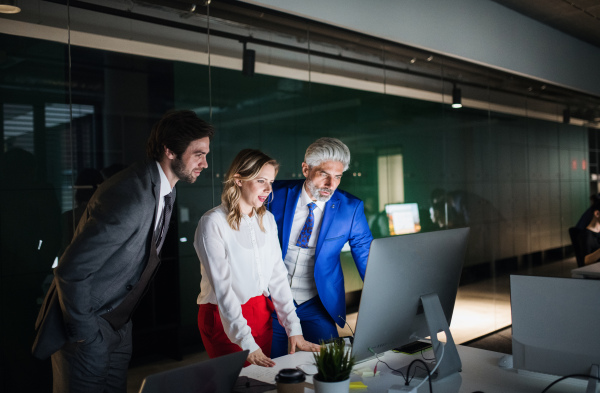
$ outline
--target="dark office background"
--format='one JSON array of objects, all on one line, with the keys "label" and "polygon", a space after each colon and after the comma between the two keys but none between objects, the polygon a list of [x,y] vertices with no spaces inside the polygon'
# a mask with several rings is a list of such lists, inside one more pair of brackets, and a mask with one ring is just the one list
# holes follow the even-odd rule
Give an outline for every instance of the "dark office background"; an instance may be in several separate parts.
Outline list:
[{"label": "dark office background", "polygon": [[[134,355],[140,357],[158,351],[177,359],[186,347],[201,345],[196,326],[196,302],[200,279],[199,264],[192,242],[200,215],[220,202],[221,179],[234,155],[243,148],[260,148],[280,161],[279,179],[298,178],[305,148],[320,136],[335,136],[348,144],[353,159],[340,187],[363,199],[373,231],[378,237],[387,235],[378,227],[383,189],[379,179],[381,158],[401,156],[403,168],[401,181],[404,191],[404,201],[418,203],[423,231],[444,229],[430,221],[431,194],[435,190],[461,197],[468,206],[471,235],[463,280],[474,281],[521,269],[555,255],[565,256],[570,252],[567,228],[573,225],[589,204],[591,166],[597,171],[598,144],[586,127],[476,109],[454,110],[447,104],[259,74],[250,77],[237,70],[214,67],[207,66],[73,46],[43,40],[1,34],[0,39],[0,134],[4,143],[0,171],[2,177],[0,199],[1,254],[0,281],[2,360],[2,380],[10,387],[11,380],[36,384],[30,370],[48,377],[48,363],[35,361],[29,356],[37,313],[52,275],[52,266],[64,242],[65,225],[73,227],[75,222],[65,222],[64,213],[76,207],[73,187],[77,175],[85,168],[105,169],[114,164],[128,165],[144,157],[145,142],[152,125],[169,109],[192,109],[208,121],[210,110],[217,133],[210,147],[209,166],[194,185],[178,184],[176,224],[170,234],[169,249],[158,280],[134,318],[137,344]],[[361,289],[349,252],[342,255],[349,293]],[[517,106],[528,107],[528,94],[513,96]],[[489,288],[492,300],[497,288]]]}]

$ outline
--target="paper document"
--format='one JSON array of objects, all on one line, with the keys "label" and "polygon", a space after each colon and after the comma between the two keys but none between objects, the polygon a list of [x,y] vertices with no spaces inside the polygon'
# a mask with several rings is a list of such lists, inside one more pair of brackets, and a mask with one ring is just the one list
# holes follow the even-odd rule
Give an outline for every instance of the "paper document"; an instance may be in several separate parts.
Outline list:
[{"label": "paper document", "polygon": [[[241,376],[245,376],[267,383],[275,383],[275,377],[281,369],[288,368],[300,369],[306,373],[310,373],[311,371],[315,370],[313,353],[301,351],[294,354],[273,359],[276,364],[274,367],[262,367],[253,365],[243,368],[240,374]],[[312,375],[306,375],[306,382],[312,384]]]}]

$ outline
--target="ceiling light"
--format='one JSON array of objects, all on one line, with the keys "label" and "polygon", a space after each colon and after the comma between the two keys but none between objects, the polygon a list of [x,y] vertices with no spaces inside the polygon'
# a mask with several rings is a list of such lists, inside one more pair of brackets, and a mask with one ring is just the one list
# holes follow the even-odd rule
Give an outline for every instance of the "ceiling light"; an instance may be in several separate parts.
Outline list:
[{"label": "ceiling light", "polygon": [[19,13],[21,10],[17,5],[17,1],[15,0],[0,0],[0,13],[13,14]]},{"label": "ceiling light", "polygon": [[246,43],[244,43],[243,48],[243,53],[242,74],[248,76],[253,76],[255,67],[255,51],[246,48]]},{"label": "ceiling light", "polygon": [[456,85],[453,87],[452,96],[453,97],[452,104],[452,108],[462,108],[461,97],[461,89],[457,88]]},{"label": "ceiling light", "polygon": [[415,63],[417,59],[416,58],[412,58],[410,61],[411,64],[414,64]]}]

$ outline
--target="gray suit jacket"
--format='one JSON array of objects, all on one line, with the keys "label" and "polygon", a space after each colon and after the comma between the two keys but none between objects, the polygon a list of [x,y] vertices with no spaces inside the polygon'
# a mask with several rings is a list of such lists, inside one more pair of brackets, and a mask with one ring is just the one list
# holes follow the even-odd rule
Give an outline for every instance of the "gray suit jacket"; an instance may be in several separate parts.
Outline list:
[{"label": "gray suit jacket", "polygon": [[72,342],[94,338],[99,331],[98,320],[102,314],[110,311],[121,303],[130,290],[138,281],[150,256],[155,217],[160,194],[160,177],[156,162],[151,161],[135,164],[110,178],[99,187],[88,204],[71,243],[61,258],[54,273],[55,277],[45,299],[36,322],[37,335],[33,347],[33,355],[41,359],[47,358],[63,346],[68,341]]}]

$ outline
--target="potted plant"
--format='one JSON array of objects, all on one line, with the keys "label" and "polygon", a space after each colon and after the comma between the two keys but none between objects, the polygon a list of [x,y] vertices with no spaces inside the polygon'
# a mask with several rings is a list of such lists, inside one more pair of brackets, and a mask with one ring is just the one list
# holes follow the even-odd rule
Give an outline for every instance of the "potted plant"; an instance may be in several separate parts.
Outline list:
[{"label": "potted plant", "polygon": [[318,372],[313,378],[313,383],[316,393],[333,393],[342,392],[347,393],[349,390],[350,376],[355,360],[351,355],[351,351],[346,349],[345,344],[343,340],[337,340],[332,343],[327,344],[321,342],[320,352],[314,354],[315,364],[317,368]]}]

